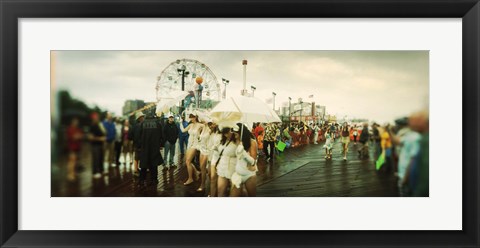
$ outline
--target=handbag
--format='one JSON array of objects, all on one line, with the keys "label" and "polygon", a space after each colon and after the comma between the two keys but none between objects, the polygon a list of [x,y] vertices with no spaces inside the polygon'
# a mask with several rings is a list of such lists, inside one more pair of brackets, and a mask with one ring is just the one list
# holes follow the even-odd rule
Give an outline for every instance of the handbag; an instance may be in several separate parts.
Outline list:
[{"label": "handbag", "polygon": [[286,143],[282,142],[283,141],[278,141],[278,143],[276,145],[277,149],[281,152],[283,152],[286,146]]},{"label": "handbag", "polygon": [[222,156],[225,149],[229,144],[231,141],[228,141],[224,148],[222,150],[219,155],[219,157],[216,162],[214,168],[215,168],[217,167]]}]

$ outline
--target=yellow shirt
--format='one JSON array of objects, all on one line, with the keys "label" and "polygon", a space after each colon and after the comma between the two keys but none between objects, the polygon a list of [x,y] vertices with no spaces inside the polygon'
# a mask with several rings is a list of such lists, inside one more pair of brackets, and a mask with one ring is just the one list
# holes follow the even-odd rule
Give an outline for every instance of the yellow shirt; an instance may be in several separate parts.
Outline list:
[{"label": "yellow shirt", "polygon": [[381,136],[381,147],[384,148],[391,148],[392,146],[392,144],[390,136],[388,132],[385,131],[381,134],[380,138]]}]

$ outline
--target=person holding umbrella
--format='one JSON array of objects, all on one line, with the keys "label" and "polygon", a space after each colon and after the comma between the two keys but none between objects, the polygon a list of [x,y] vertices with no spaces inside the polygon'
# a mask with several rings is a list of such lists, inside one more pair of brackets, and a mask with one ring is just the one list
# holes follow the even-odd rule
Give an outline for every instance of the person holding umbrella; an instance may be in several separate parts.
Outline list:
[{"label": "person holding umbrella", "polygon": [[237,197],[241,195],[241,187],[244,183],[248,196],[256,196],[256,178],[257,164],[256,166],[257,158],[257,144],[254,136],[248,129],[245,125],[238,123],[238,126],[240,130],[235,132],[236,137],[238,137],[237,141],[237,145],[236,154],[237,160],[235,168],[235,171],[231,177],[231,181],[233,185],[229,196]]}]

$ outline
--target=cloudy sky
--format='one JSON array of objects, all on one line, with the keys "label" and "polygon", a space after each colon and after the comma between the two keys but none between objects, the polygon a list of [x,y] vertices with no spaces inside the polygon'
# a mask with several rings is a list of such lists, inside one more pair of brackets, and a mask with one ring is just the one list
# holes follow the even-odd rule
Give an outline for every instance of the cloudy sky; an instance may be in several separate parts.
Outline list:
[{"label": "cloudy sky", "polygon": [[264,100],[272,96],[273,91],[277,93],[276,100],[277,108],[288,102],[288,96],[297,101],[299,97],[306,101],[313,100],[307,96],[314,95],[315,104],[326,106],[327,113],[343,117],[365,118],[381,122],[390,121],[428,106],[429,80],[429,58],[428,51],[59,51],[52,53],[55,58],[55,89],[66,89],[75,97],[80,99],[91,105],[95,104],[121,115],[123,103],[128,99],[156,100],[156,79],[171,62],[185,58],[201,61],[209,67],[221,84],[221,78],[229,79],[230,83],[227,87],[227,96],[238,95],[243,86],[243,73],[242,60],[247,58],[247,90],[252,85],[256,86],[255,96]]}]

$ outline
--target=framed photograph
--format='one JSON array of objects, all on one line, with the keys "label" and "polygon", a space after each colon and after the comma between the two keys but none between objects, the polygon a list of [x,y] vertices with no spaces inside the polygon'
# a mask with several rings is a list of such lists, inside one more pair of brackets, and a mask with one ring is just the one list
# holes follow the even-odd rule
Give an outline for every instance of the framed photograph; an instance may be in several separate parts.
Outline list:
[{"label": "framed photograph", "polygon": [[478,111],[480,6],[477,0],[451,1],[268,1],[251,2],[229,1],[37,1],[1,1],[1,95],[0,136],[1,208],[0,247],[146,247],[224,246],[257,247],[287,246],[340,247],[478,247]]}]

